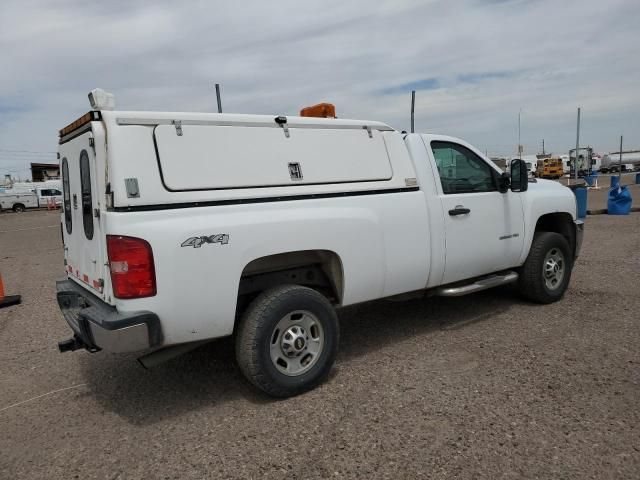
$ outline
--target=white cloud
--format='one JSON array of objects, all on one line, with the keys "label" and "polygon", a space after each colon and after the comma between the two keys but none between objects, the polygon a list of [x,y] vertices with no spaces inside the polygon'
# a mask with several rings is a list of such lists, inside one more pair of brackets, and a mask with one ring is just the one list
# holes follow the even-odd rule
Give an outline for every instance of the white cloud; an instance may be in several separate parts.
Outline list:
[{"label": "white cloud", "polygon": [[321,101],[334,101],[340,116],[381,120],[401,129],[407,129],[410,93],[397,87],[431,79],[417,94],[416,127],[422,131],[438,131],[462,137],[491,153],[506,154],[515,151],[517,111],[522,108],[523,141],[529,153],[534,153],[543,137],[550,148],[563,153],[574,144],[576,107],[583,106],[583,141],[602,151],[616,148],[618,135],[623,132],[629,146],[640,147],[640,66],[636,61],[639,36],[640,3],[621,0],[556,2],[551,0],[399,2],[338,1],[298,2],[287,0],[272,2],[142,2],[120,0],[90,4],[76,0],[51,1],[3,0],[0,5],[0,172],[24,168],[30,154],[13,155],[3,150],[56,151],[56,130],[89,109],[85,93],[98,86],[114,92],[120,109],[215,110],[214,82],[222,82],[224,111],[295,114],[301,106]]}]

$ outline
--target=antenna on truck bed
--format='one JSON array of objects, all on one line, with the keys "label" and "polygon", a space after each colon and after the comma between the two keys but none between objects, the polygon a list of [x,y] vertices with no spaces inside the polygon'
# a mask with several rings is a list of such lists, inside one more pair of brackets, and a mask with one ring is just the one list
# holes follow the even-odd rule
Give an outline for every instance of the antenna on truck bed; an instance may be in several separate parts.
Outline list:
[{"label": "antenna on truck bed", "polygon": [[411,133],[415,133],[414,125],[414,121],[415,101],[415,90],[412,90],[411,95]]},{"label": "antenna on truck bed", "polygon": [[215,86],[216,91],[217,105],[218,113],[222,113],[221,97],[220,90],[220,84],[216,83]]}]

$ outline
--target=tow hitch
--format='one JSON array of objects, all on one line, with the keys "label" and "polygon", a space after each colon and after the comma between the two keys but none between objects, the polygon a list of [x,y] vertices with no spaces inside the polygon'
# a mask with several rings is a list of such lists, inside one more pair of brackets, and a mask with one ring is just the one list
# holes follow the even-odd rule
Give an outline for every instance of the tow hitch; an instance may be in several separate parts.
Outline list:
[{"label": "tow hitch", "polygon": [[67,352],[71,352],[80,349],[86,349],[90,351],[98,351],[94,348],[92,348],[84,342],[81,338],[76,335],[72,338],[59,342],[58,345],[59,351],[62,353]]}]

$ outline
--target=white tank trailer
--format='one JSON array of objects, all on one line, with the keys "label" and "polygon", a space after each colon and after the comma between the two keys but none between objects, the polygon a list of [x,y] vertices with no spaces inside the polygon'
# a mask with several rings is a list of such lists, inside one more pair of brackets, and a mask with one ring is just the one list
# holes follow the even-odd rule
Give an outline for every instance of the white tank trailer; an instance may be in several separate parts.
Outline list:
[{"label": "white tank trailer", "polygon": [[[620,152],[612,152],[607,154],[603,155],[600,171],[605,173],[613,170],[617,171],[620,160]],[[629,165],[632,165],[634,170],[640,169],[640,150],[633,151],[627,151],[622,153],[622,162],[623,167],[627,164],[627,170]]]}]

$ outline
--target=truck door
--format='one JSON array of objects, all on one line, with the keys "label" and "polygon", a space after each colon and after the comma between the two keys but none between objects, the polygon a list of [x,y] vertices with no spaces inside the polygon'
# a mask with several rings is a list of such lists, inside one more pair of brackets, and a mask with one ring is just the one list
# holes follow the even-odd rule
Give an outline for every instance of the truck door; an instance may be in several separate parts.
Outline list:
[{"label": "truck door", "polygon": [[105,266],[104,241],[98,214],[99,208],[99,191],[97,180],[95,154],[89,143],[92,132],[88,132],[60,146],[61,172],[63,183],[63,209],[62,218],[66,265],[68,276],[92,291],[97,295],[102,297]]},{"label": "truck door", "polygon": [[517,266],[523,246],[524,238],[524,224],[522,202],[520,196],[512,192],[500,193],[497,186],[498,172],[483,159],[468,148],[454,141],[430,141],[430,151],[440,180],[439,197],[442,204],[445,225],[446,253],[443,283],[449,283]]}]

